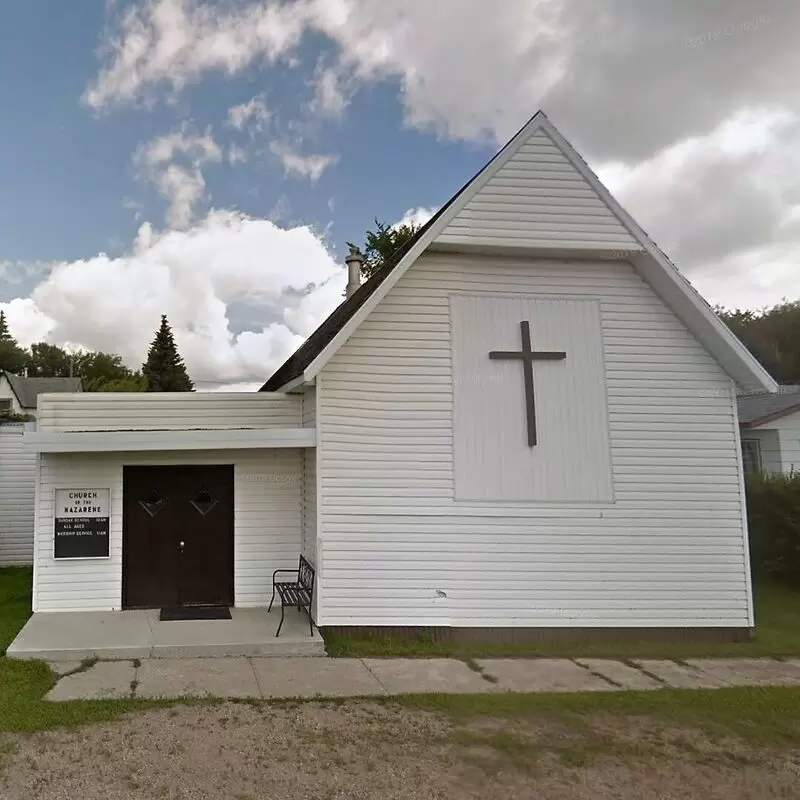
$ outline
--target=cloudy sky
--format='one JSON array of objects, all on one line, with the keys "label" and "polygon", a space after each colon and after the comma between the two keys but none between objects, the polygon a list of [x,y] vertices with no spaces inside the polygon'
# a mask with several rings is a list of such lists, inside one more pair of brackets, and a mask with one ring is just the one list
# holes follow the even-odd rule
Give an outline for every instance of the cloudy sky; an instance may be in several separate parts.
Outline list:
[{"label": "cloudy sky", "polygon": [[167,312],[192,375],[200,388],[259,385],[342,297],[345,241],[360,241],[375,216],[391,223],[411,214],[420,220],[447,200],[540,106],[710,302],[753,309],[800,296],[800,4],[794,0],[600,0],[504,0],[489,7],[484,0],[215,0],[29,0],[4,6],[0,34],[0,304],[21,344],[39,341],[117,352],[138,367],[161,314]]}]

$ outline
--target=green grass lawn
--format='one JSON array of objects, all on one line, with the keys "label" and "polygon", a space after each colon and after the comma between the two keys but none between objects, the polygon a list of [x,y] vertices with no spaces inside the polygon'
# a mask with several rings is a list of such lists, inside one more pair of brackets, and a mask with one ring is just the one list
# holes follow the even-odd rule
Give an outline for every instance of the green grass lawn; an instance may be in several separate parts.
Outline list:
[{"label": "green grass lawn", "polygon": [[756,635],[754,641],[739,643],[676,643],[626,640],[597,642],[573,641],[515,644],[469,644],[437,643],[427,640],[415,640],[369,637],[353,639],[324,633],[328,654],[336,657],[447,656],[459,658],[471,658],[499,656],[582,657],[635,658],[643,657],[678,659],[698,657],[761,656],[783,657],[800,655],[800,593],[784,587],[763,583],[756,586],[755,594],[756,610]]},{"label": "green grass lawn", "polygon": [[[154,707],[158,703],[145,701],[82,701],[71,703],[48,703],[41,700],[54,684],[57,679],[45,662],[21,661],[9,659],[3,655],[0,659],[0,732],[28,732],[91,722],[113,720],[133,708]],[[0,568],[0,653],[4,653],[30,615],[31,597],[31,570],[27,568]]]},{"label": "green grass lawn", "polygon": [[[544,695],[511,694],[476,696],[424,695],[401,698],[396,702],[420,709],[445,713],[462,720],[485,715],[497,717],[556,713],[569,715],[605,712],[626,715],[655,715],[677,723],[713,727],[752,739],[799,741],[800,733],[800,689],[783,687],[766,689],[738,689]],[[648,655],[678,658],[694,655],[762,655],[783,656],[800,654],[800,594],[774,587],[761,587],[758,593],[759,630],[755,642],[733,645],[662,645],[643,643],[507,647],[447,646],[428,643],[375,640],[327,642],[333,655],[450,655],[463,658],[504,653],[516,655],[603,655],[621,657]],[[48,703],[42,699],[56,681],[53,673],[44,662],[16,661],[0,655],[0,732],[29,732],[94,722],[111,721],[130,711],[172,705],[170,701],[119,700]],[[30,614],[31,571],[27,569],[0,569],[0,654],[4,652]]]},{"label": "green grass lawn", "polygon": [[612,716],[618,720],[639,720],[677,729],[701,730],[717,741],[734,737],[757,747],[798,749],[800,745],[800,689],[796,687],[751,687],[705,690],[663,690],[652,692],[592,692],[569,694],[524,694],[510,693],[479,695],[407,695],[395,701],[406,707],[445,714],[458,727],[483,719],[556,721],[580,730],[588,720]]},{"label": "green grass lawn", "polygon": [[31,599],[32,569],[25,567],[0,568],[0,653],[4,653],[31,614]]}]

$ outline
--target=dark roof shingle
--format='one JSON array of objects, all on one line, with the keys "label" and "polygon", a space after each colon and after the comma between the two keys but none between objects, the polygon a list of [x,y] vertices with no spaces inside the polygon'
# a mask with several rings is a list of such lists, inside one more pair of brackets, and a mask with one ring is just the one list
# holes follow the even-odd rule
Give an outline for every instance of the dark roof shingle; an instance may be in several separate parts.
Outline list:
[{"label": "dark roof shingle", "polygon": [[46,393],[82,392],[81,378],[58,377],[52,378],[35,378],[19,376],[4,372],[21,406],[25,408],[36,408],[38,395]]},{"label": "dark roof shingle", "polygon": [[[404,257],[483,172],[510,147],[516,135],[500,150],[447,201],[415,235],[395,251],[382,268],[366,281],[354,294],[339,305],[280,368],[266,381],[259,391],[276,391],[302,374],[355,314],[366,302]],[[522,131],[529,124],[530,120],[519,130]]]},{"label": "dark roof shingle", "polygon": [[259,391],[276,391],[302,374],[377,289],[405,256],[473,180],[471,179],[466,185],[405,243],[394,252],[388,261],[355,292],[335,309],[284,364],[266,381]]},{"label": "dark roof shingle", "polygon": [[739,423],[747,427],[784,416],[800,410],[800,385],[781,385],[778,393],[761,393],[749,395],[743,395],[738,398]]}]

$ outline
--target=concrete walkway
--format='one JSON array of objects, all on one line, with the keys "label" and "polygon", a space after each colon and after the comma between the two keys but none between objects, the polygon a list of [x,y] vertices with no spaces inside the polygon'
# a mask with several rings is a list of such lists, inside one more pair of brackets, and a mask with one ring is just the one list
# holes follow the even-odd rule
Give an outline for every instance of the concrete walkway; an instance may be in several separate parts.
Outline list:
[{"label": "concrete walkway", "polygon": [[79,662],[50,664],[62,677],[46,698],[55,702],[79,699],[212,697],[227,698],[285,698],[387,696],[409,693],[571,692],[793,685],[800,686],[800,659],[782,661],[771,659],[696,659],[683,662],[664,660],[621,661],[598,659],[486,659],[468,663],[452,659],[358,659],[233,657],[100,661],[84,670]]}]

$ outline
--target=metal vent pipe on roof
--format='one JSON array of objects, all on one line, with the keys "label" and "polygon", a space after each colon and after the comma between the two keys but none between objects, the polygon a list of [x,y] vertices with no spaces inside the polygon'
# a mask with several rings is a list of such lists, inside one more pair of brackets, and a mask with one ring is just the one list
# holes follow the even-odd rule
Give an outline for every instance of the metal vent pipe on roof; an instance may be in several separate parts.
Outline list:
[{"label": "metal vent pipe on roof", "polygon": [[348,270],[348,281],[344,297],[349,298],[357,291],[361,284],[361,268],[364,262],[364,257],[359,248],[353,245],[349,245],[350,251],[345,260]]}]

